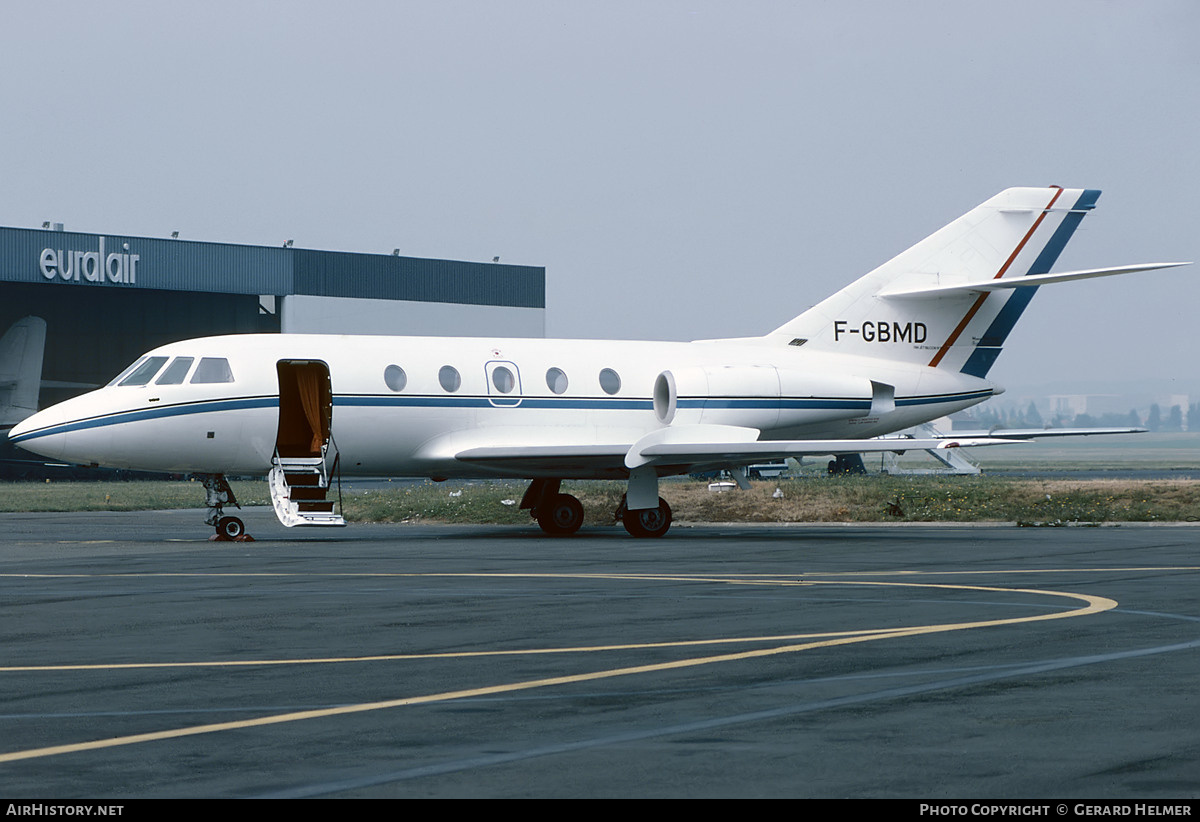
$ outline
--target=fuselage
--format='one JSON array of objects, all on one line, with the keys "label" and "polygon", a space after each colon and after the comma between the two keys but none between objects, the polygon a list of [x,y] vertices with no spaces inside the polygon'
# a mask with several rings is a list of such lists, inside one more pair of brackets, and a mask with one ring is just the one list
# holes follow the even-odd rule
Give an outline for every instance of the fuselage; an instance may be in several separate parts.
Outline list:
[{"label": "fuselage", "polygon": [[[14,428],[9,437],[19,446],[57,460],[139,470],[220,474],[267,473],[281,436],[280,363],[315,363],[327,370],[332,406],[330,431],[343,474],[450,477],[539,475],[539,471],[519,464],[482,468],[454,458],[469,448],[500,446],[627,446],[663,426],[696,423],[741,426],[761,430],[760,439],[868,438],[905,429],[981,402],[998,390],[986,380],[936,368],[746,340],[676,342],[308,335],[272,334],[201,338],[166,345],[151,351],[109,385],[39,412]],[[589,465],[570,473],[579,477],[614,477],[614,468]]]}]

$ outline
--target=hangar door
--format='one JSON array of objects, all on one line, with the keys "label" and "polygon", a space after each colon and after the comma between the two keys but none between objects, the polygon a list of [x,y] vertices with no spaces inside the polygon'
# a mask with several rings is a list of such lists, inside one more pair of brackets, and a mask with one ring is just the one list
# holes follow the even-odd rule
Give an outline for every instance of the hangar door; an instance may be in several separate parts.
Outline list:
[{"label": "hangar door", "polygon": [[324,455],[324,448],[330,440],[332,409],[332,394],[330,374],[326,363],[319,361],[278,361],[277,366],[279,385],[279,417],[276,446],[279,457],[319,457]]}]

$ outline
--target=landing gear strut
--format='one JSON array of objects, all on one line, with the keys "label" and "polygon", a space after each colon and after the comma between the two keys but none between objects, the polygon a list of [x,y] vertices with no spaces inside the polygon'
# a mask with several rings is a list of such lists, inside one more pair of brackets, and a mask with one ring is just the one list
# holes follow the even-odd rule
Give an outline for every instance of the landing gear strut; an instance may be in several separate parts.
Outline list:
[{"label": "landing gear strut", "polygon": [[223,506],[230,503],[240,510],[240,505],[237,501],[233,491],[223,474],[200,474],[206,493],[206,503],[209,513],[205,520],[206,524],[214,526],[216,533],[209,539],[215,541],[253,541],[253,538],[246,533],[244,523],[237,517],[224,515]]}]

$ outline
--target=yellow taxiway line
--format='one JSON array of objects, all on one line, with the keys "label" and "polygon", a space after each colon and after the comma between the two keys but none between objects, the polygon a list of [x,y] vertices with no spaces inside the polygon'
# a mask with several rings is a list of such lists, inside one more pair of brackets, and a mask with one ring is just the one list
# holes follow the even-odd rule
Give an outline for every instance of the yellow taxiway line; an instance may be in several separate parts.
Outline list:
[{"label": "yellow taxiway line", "polygon": [[1048,596],[1079,601],[1083,605],[1071,610],[1004,619],[828,633],[712,639],[671,642],[517,650],[305,659],[258,660],[94,665],[13,666],[0,668],[0,672],[147,668],[321,664],[393,660],[587,652],[742,643],[786,642],[779,646],[635,666],[624,667],[343,706],[284,713],[244,720],[215,723],[2,753],[0,763],[4,763],[235,730],[485,696],[759,658],[856,643],[1004,625],[1013,625],[1085,616],[1113,609],[1118,604],[1110,598],[1060,591],[928,583],[831,580],[809,580],[738,577],[619,574],[398,574],[393,576],[441,577],[482,577],[670,581],[788,586],[843,585],[916,588]]}]

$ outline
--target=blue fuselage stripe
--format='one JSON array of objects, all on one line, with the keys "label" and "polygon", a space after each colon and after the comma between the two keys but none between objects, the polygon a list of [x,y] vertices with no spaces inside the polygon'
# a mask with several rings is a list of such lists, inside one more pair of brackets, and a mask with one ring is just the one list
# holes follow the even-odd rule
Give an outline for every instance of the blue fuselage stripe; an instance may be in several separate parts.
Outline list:
[{"label": "blue fuselage stripe", "polygon": [[[651,410],[654,402],[648,398],[602,398],[381,395],[335,395],[334,407],[477,409],[500,407],[563,410]],[[196,402],[123,411],[60,424],[29,432],[11,440],[18,444],[47,436],[147,420],[247,409],[278,408],[278,396],[259,396]],[[709,397],[705,398],[679,398],[678,407],[695,409],[794,410],[816,409],[820,410],[837,409],[869,411],[871,401],[845,398]],[[981,400],[992,395],[991,389],[953,394],[903,398],[896,399],[897,408]]]},{"label": "blue fuselage stripe", "polygon": [[181,416],[235,410],[278,407],[279,401],[277,395],[267,397],[252,397],[190,403],[149,408],[114,413],[52,426],[27,433],[12,439],[15,444],[46,436],[152,419],[158,419]]}]

